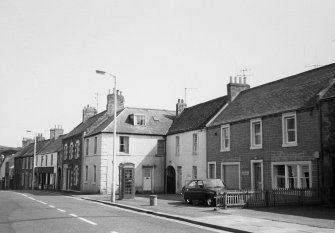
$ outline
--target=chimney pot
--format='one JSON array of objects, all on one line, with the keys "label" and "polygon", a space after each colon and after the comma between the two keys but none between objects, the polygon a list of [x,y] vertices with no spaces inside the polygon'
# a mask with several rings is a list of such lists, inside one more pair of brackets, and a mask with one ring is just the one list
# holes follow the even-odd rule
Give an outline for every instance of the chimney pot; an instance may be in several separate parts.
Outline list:
[{"label": "chimney pot", "polygon": [[230,77],[230,83],[234,82],[233,81],[233,79],[231,75]]},{"label": "chimney pot", "polygon": [[237,76],[235,76],[234,79],[235,79],[234,83],[237,83]]},{"label": "chimney pot", "polygon": [[247,77],[244,77],[243,80],[243,84],[246,84],[246,81]]},{"label": "chimney pot", "polygon": [[239,79],[239,83],[242,84],[242,77],[240,75]]}]

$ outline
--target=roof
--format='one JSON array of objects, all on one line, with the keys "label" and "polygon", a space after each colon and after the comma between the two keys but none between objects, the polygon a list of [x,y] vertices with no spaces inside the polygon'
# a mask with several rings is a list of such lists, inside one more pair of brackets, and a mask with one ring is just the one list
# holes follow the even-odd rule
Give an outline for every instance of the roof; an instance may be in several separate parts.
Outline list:
[{"label": "roof", "polygon": [[226,107],[210,125],[213,126],[233,122],[260,117],[263,116],[313,107],[318,100],[318,93],[329,86],[330,82],[335,78],[335,63],[282,79],[259,86],[243,91]]},{"label": "roof", "polygon": [[329,89],[326,91],[325,95],[323,95],[322,99],[325,100],[325,99],[334,98],[335,96],[335,82],[333,82]]},{"label": "roof", "polygon": [[[34,154],[34,143],[30,143],[30,144],[23,148],[22,150],[15,154],[15,158],[22,157],[26,157],[33,156]],[[50,144],[50,140],[45,140],[41,141],[38,141],[36,144],[36,154],[38,154],[40,150],[44,148],[49,142]]]},{"label": "roof", "polygon": [[168,132],[169,135],[178,133],[188,131],[204,128],[209,121],[219,112],[227,102],[229,97],[224,96],[193,106],[185,109],[174,121]]},{"label": "roof", "polygon": [[107,112],[105,111],[103,111],[89,118],[84,122],[82,122],[71,131],[65,136],[64,135],[63,139],[66,139],[78,134],[80,134],[84,132],[91,126],[101,117]]},{"label": "roof", "polygon": [[[131,134],[150,135],[166,135],[167,132],[172,123],[175,113],[174,111],[154,109],[138,108],[127,107],[118,113],[117,120],[117,133]],[[114,127],[112,123],[114,119],[114,116],[106,116],[101,119],[98,125],[97,123],[89,132],[86,136],[91,136],[95,134],[102,133],[110,133],[114,131]],[[133,124],[131,117],[135,114],[142,114],[146,116],[146,126],[138,126]]]},{"label": "roof", "polygon": [[54,139],[49,140],[49,142],[45,144],[42,149],[38,151],[38,154],[46,154],[50,153],[59,152],[62,148],[62,138],[65,136],[63,135],[59,137],[56,140]]}]

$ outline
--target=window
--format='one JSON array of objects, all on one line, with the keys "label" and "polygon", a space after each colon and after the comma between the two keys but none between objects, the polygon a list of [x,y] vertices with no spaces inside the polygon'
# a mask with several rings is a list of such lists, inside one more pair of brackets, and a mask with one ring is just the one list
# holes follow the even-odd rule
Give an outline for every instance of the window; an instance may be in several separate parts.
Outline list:
[{"label": "window", "polygon": [[25,158],[23,158],[22,162],[23,160],[22,165],[22,169],[26,168],[25,167]]},{"label": "window", "polygon": [[137,114],[135,114],[134,117],[134,125],[138,125],[145,126],[146,124],[146,119],[145,115]]},{"label": "window", "polygon": [[282,163],[276,162],[272,163],[273,179],[273,188],[276,189],[283,188],[287,189],[306,188],[311,188],[312,183],[311,180],[311,162],[307,161],[305,162],[296,162]]},{"label": "window", "polygon": [[39,156],[36,156],[36,159],[35,166],[38,166],[38,160]]},{"label": "window", "polygon": [[97,154],[97,137],[95,137],[94,140],[94,154]]},{"label": "window", "polygon": [[24,186],[24,183],[25,175],[26,174],[22,173],[21,178],[21,186]]},{"label": "window", "polygon": [[216,162],[209,162],[208,165],[208,175],[207,175],[209,179],[216,178]]},{"label": "window", "polygon": [[64,160],[66,160],[68,155],[68,146],[66,143],[64,146]]},{"label": "window", "polygon": [[53,154],[51,154],[51,158],[50,165],[53,166]]},{"label": "window", "polygon": [[158,140],[157,143],[157,155],[165,155],[165,140]]},{"label": "window", "polygon": [[45,166],[49,165],[48,164],[48,155],[45,155],[46,161],[45,162]]},{"label": "window", "polygon": [[42,154],[41,158],[41,162],[40,166],[43,166],[44,160],[44,156]]},{"label": "window", "polygon": [[86,155],[90,154],[89,153],[89,139],[86,139]]},{"label": "window", "polygon": [[129,137],[121,136],[120,137],[120,145],[119,150],[120,152],[129,153]]},{"label": "window", "polygon": [[193,141],[192,139],[193,144],[192,151],[195,156],[198,152],[198,135],[199,134],[195,133],[193,135]]},{"label": "window", "polygon": [[226,126],[221,126],[221,151],[229,151],[230,149],[230,126],[224,125]]},{"label": "window", "polygon": [[69,152],[69,159],[71,160],[73,158],[74,150],[74,145],[71,141]]},{"label": "window", "polygon": [[197,166],[192,166],[192,179],[197,179]]},{"label": "window", "polygon": [[94,173],[93,182],[96,182],[96,165],[94,165],[93,170],[94,168]]},{"label": "window", "polygon": [[296,117],[296,113],[285,113],[287,114],[283,114],[282,119],[283,137],[283,147],[296,146],[297,146],[297,130]]},{"label": "window", "polygon": [[76,165],[74,169],[74,185],[78,185],[79,177],[79,167]]},{"label": "window", "polygon": [[178,136],[176,136],[176,155],[179,155],[180,151],[180,137]]},{"label": "window", "polygon": [[75,154],[74,156],[77,160],[80,156],[80,143],[78,139],[75,144]]},{"label": "window", "polygon": [[[30,169],[34,168],[33,167],[33,157],[31,157],[30,160]],[[37,159],[37,156],[36,157]]]},{"label": "window", "polygon": [[251,149],[258,149],[262,148],[262,123],[260,119],[255,119],[257,120],[251,120],[250,125],[251,136],[250,134],[251,141]]},{"label": "window", "polygon": [[88,181],[88,167],[86,164],[85,169],[85,181]]}]

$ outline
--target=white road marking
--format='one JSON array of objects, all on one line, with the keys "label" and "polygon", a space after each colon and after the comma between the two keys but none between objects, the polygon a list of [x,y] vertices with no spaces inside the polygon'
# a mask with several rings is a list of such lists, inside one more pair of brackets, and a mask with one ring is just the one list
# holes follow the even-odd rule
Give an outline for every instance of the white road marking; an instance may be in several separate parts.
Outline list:
[{"label": "white road marking", "polygon": [[52,205],[48,205],[50,206],[49,207],[54,208],[56,207]]},{"label": "white road marking", "polygon": [[37,200],[31,197],[27,197],[32,200]]},{"label": "white road marking", "polygon": [[97,223],[95,223],[84,218],[80,217],[77,218],[88,223],[92,225],[97,225]]},{"label": "white road marking", "polygon": [[112,233],[117,233],[119,232],[113,231],[109,232]]},{"label": "white road marking", "polygon": [[77,215],[73,214],[68,214],[73,217],[79,217]]},{"label": "white road marking", "polygon": [[61,209],[57,209],[57,210],[62,212],[66,212],[66,211]]},{"label": "white road marking", "polygon": [[44,202],[39,200],[35,200],[38,202],[42,204],[48,204]]},{"label": "white road marking", "polygon": [[[141,215],[147,216],[163,220],[174,222],[181,224],[187,225],[190,226],[197,228],[202,229],[209,231],[221,233],[223,232],[227,232],[228,233],[230,231],[225,231],[212,228],[207,227],[194,224],[178,220],[168,218],[164,217],[156,216],[157,215],[148,214],[131,210],[130,209],[126,209],[122,208],[123,211],[134,213]],[[119,207],[111,206],[112,205],[107,205],[102,203],[98,203],[94,202],[96,204],[111,208],[117,209],[121,209]]]},{"label": "white road marking", "polygon": [[78,200],[83,201],[83,199],[75,197],[69,196],[65,196],[65,197]]}]

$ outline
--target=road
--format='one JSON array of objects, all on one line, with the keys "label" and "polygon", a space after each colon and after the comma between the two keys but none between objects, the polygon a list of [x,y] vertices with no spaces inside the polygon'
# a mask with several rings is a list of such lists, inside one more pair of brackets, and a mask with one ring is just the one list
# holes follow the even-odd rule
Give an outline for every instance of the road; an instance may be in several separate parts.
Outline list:
[{"label": "road", "polygon": [[222,232],[217,230],[178,221],[136,212],[98,203],[91,202],[78,198],[57,194],[38,191],[0,191],[0,233],[22,233],[71,232],[98,232],[111,233],[142,232],[157,232],[161,233],[170,232],[190,232],[194,233],[201,232]]}]

